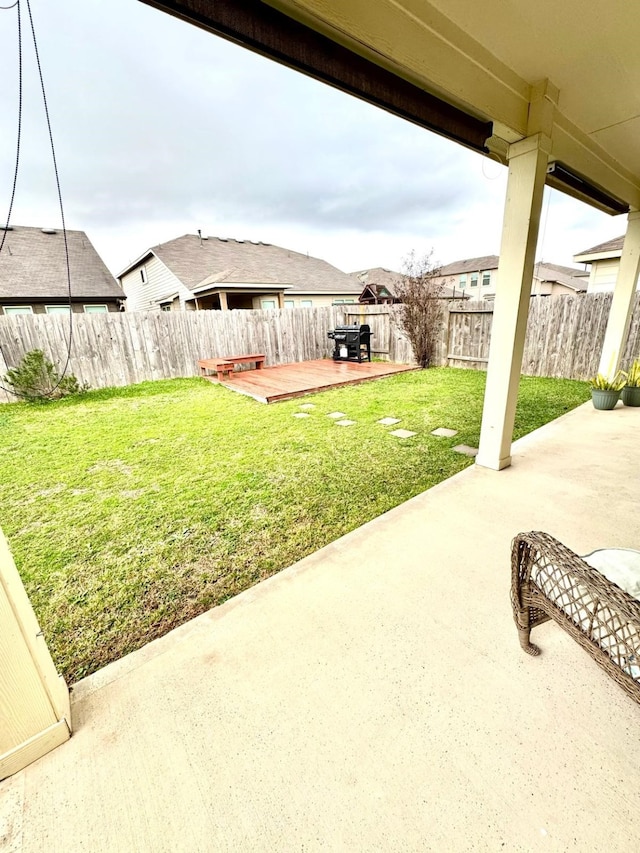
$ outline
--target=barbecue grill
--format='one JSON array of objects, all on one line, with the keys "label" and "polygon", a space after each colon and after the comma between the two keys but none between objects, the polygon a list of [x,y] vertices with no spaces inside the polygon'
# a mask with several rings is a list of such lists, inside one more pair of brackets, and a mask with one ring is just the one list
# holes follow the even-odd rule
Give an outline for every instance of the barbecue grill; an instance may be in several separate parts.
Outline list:
[{"label": "barbecue grill", "polygon": [[370,339],[372,335],[369,324],[360,325],[339,325],[328,332],[328,337],[334,341],[334,350],[332,356],[335,361],[371,361]]}]

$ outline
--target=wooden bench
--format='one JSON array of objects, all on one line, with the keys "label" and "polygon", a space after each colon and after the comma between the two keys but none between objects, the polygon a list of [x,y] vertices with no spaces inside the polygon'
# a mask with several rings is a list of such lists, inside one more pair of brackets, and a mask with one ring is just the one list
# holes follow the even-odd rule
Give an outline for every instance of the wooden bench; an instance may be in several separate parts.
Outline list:
[{"label": "wooden bench", "polygon": [[255,369],[262,369],[266,358],[265,354],[250,354],[222,358],[204,359],[198,360],[198,366],[200,370],[200,375],[204,377],[211,377],[212,373],[215,372],[218,380],[222,382],[230,377],[234,370],[235,364],[242,364],[255,363]]}]

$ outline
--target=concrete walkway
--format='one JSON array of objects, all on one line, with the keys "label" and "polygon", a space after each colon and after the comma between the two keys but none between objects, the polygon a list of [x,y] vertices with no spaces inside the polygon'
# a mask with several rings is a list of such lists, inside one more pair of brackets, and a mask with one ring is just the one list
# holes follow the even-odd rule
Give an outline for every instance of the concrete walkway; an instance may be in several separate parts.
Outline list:
[{"label": "concrete walkway", "polygon": [[605,546],[640,547],[640,409],[597,412],[588,404],[516,444],[513,467],[500,473],[473,467],[370,523],[274,577],[77,684],[73,694],[75,736],[65,745],[0,785],[0,840],[9,851],[316,851],[631,851],[640,839],[640,707],[627,697],[563,631],[549,623],[534,634],[544,653],[534,660],[520,652],[509,606],[509,553],[512,536],[522,530],[545,529],[581,553]]}]

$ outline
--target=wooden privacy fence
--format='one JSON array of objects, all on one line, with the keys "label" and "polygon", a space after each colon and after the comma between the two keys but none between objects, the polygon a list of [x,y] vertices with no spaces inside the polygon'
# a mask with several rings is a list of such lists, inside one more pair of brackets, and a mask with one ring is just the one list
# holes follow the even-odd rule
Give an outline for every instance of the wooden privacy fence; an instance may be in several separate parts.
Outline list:
[{"label": "wooden privacy fence", "polygon": [[[344,305],[331,307],[257,311],[142,312],[74,315],[70,371],[92,387],[122,386],[147,380],[195,376],[197,359],[253,352],[265,352],[267,365],[304,361],[330,356],[333,346],[326,333],[340,323],[370,323],[373,334],[373,351],[378,357],[400,363],[413,361],[412,349],[400,325],[401,305],[360,306]],[[597,371],[612,294],[582,294],[574,296],[536,297],[531,299],[523,364],[524,374],[584,379]],[[484,369],[488,358],[494,304],[443,299],[442,325],[436,347],[434,364]],[[61,315],[19,315],[0,317],[0,377],[11,367],[17,366],[26,352],[39,348],[59,367],[65,363],[70,319]],[[635,306],[622,366],[626,367],[640,352],[640,295],[636,295]],[[0,391],[0,401],[15,399]]]},{"label": "wooden privacy fence", "polygon": [[[70,365],[69,369],[82,383],[87,382],[92,388],[127,385],[149,380],[198,376],[197,359],[253,352],[265,353],[267,365],[309,360],[329,356],[333,344],[327,335],[329,329],[344,322],[342,306],[315,309],[309,308],[262,311],[142,312],[74,315]],[[39,348],[58,367],[65,365],[69,332],[69,318],[62,315],[19,315],[0,318],[0,377],[11,367],[17,366],[26,352]],[[9,398],[4,392],[0,393],[5,402]]]},{"label": "wooden privacy fence", "polygon": [[[612,293],[531,298],[521,373],[525,375],[585,379],[597,373],[612,299]],[[447,331],[447,358],[445,363],[451,366],[485,369],[488,360],[493,318],[493,302],[468,302],[452,305],[449,311]],[[636,294],[631,324],[622,361],[623,368],[628,367],[633,359],[640,355],[640,294]]]}]

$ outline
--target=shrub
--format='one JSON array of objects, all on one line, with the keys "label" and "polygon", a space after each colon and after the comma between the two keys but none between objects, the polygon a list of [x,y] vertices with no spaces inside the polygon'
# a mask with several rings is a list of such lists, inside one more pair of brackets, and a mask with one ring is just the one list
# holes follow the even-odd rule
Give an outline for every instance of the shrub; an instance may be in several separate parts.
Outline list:
[{"label": "shrub", "polygon": [[45,356],[42,351],[37,349],[26,353],[18,367],[9,369],[3,380],[8,384],[15,395],[30,402],[43,402],[85,392],[88,388],[88,384],[80,385],[76,377],[71,374],[60,376],[55,367]]},{"label": "shrub", "polygon": [[404,262],[402,279],[396,283],[396,292],[402,303],[399,320],[412,346],[416,362],[423,368],[429,367],[433,359],[443,320],[443,311],[442,300],[443,284],[439,276],[440,268],[432,263],[431,254],[421,258],[416,257],[415,253],[411,252]]}]

